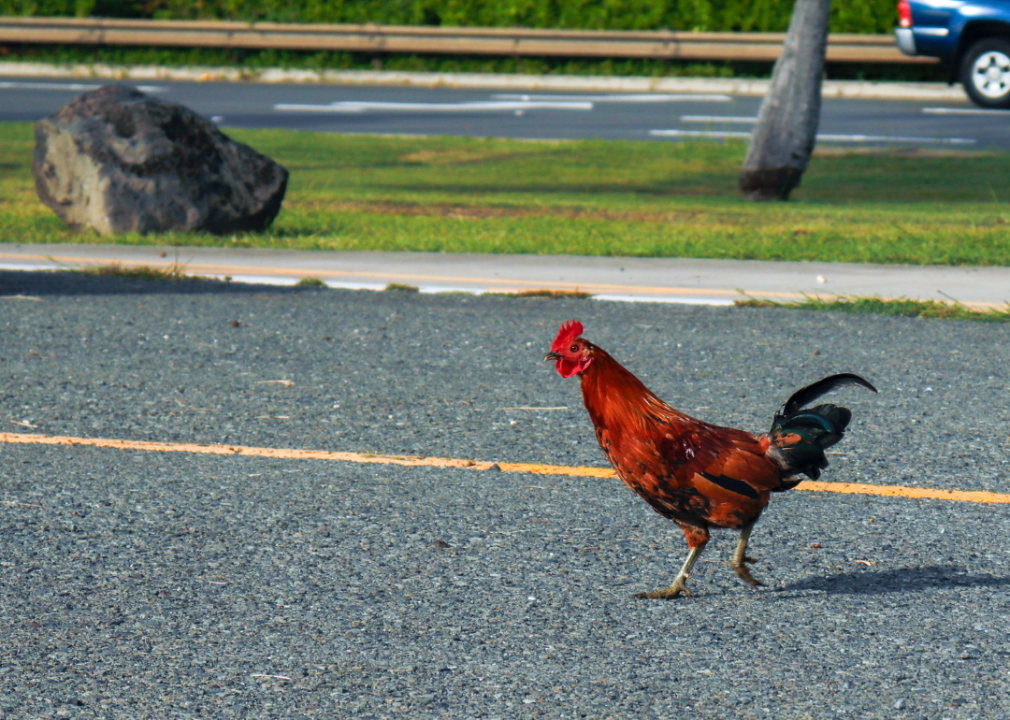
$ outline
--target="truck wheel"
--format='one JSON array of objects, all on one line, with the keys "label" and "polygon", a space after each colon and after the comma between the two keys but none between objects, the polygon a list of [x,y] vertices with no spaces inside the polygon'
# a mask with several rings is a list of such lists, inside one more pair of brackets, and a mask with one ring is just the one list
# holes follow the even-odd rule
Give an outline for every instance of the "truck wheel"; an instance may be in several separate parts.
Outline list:
[{"label": "truck wheel", "polygon": [[960,79],[967,94],[975,104],[987,108],[1010,108],[1010,42],[1000,38],[985,38],[972,45],[963,59],[960,70]]}]

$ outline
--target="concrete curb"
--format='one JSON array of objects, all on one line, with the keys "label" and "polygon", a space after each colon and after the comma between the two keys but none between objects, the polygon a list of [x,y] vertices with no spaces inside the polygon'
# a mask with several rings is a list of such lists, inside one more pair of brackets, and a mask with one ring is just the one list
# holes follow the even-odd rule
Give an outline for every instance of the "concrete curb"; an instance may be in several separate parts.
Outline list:
[{"label": "concrete curb", "polygon": [[[348,85],[378,85],[462,88],[498,90],[534,90],[613,92],[712,93],[746,96],[764,96],[770,84],[769,80],[718,78],[676,78],[522,75],[479,73],[441,73],[380,71],[290,70],[276,68],[259,70],[227,67],[171,67],[140,65],[75,64],[0,62],[0,76],[17,77],[61,77],[124,80],[215,81],[277,83],[326,83]],[[844,81],[826,81],[823,86],[823,98],[966,101],[966,95],[960,86],[951,86],[941,83],[919,83]]]},{"label": "concrete curb", "polygon": [[744,297],[791,302],[814,296],[829,299],[844,296],[903,298],[949,302],[954,298],[971,307],[1005,309],[1010,296],[1010,268],[873,265],[837,263],[713,260],[673,258],[628,258],[399,252],[319,251],[111,245],[58,245],[0,244],[0,270],[61,270],[114,263],[126,267],[146,266],[179,271],[185,274],[259,284],[294,285],[301,279],[314,278],[333,288],[381,290],[390,284],[411,285],[423,292],[508,293],[543,290],[589,293],[596,300],[633,302],[729,305]]}]

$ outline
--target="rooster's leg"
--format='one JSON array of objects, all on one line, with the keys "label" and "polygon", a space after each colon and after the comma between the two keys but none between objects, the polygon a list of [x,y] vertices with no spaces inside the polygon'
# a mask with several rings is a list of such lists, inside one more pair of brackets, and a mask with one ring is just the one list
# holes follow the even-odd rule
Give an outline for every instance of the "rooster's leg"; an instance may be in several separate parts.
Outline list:
[{"label": "rooster's leg", "polygon": [[682,593],[693,597],[693,593],[686,587],[686,580],[689,576],[694,565],[704,548],[704,545],[700,545],[691,549],[685,562],[680,571],[669,588],[659,590],[647,593],[639,593],[635,595],[636,598],[651,599],[672,599],[677,597]]},{"label": "rooster's leg", "polygon": [[746,551],[749,539],[754,523],[752,523],[742,528],[737,547],[732,558],[731,564],[737,576],[749,584],[753,587],[760,586],[764,586],[764,583],[754,578],[750,573],[745,563],[753,563],[755,560],[746,556]]},{"label": "rooster's leg", "polygon": [[639,593],[635,595],[636,598],[651,599],[674,599],[682,593],[690,596],[694,594],[686,587],[686,581],[709,539],[709,534],[707,528],[701,528],[685,525],[681,525],[689,544],[690,552],[680,571],[669,588],[659,590],[647,593]]}]

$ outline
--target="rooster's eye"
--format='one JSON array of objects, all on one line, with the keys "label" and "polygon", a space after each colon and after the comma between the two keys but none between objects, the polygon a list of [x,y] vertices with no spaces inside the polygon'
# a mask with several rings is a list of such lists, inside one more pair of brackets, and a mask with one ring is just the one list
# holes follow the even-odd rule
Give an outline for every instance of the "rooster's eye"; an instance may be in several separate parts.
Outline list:
[{"label": "rooster's eye", "polygon": [[578,350],[578,346],[573,344],[570,349],[571,352],[577,352]]}]

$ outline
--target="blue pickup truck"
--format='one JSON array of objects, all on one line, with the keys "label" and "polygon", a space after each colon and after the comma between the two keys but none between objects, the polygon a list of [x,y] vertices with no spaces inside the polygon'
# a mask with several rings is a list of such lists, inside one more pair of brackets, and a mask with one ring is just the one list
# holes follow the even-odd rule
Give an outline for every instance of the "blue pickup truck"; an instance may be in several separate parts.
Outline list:
[{"label": "blue pickup truck", "polygon": [[950,82],[960,81],[969,96],[979,106],[990,108],[1010,108],[1010,0],[898,0],[899,25],[895,31],[898,46],[905,54],[937,57],[950,68]]}]

